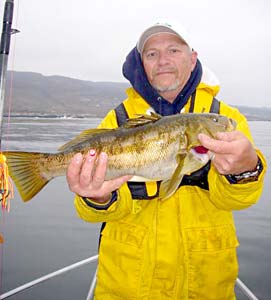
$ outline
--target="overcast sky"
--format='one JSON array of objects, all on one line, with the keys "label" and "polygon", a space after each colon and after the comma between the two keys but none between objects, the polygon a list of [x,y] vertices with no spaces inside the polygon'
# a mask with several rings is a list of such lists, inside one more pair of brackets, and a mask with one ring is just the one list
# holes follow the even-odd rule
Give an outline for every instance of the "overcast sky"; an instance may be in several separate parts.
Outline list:
[{"label": "overcast sky", "polygon": [[[265,0],[169,0],[69,0],[15,0],[13,27],[19,29],[20,33],[12,37],[11,54],[9,58],[9,69],[19,71],[30,71],[37,72],[47,75],[59,75],[86,80],[97,81],[125,81],[121,72],[123,62],[127,54],[135,45],[139,36],[146,26],[152,25],[158,18],[175,19],[182,23],[189,33],[193,41],[193,46],[198,53],[201,61],[215,72],[221,83],[221,91],[218,97],[229,104],[263,106],[271,106],[271,86],[268,74],[271,69],[271,36],[270,32],[271,14],[271,0]],[[1,0],[1,17],[5,1]]]}]

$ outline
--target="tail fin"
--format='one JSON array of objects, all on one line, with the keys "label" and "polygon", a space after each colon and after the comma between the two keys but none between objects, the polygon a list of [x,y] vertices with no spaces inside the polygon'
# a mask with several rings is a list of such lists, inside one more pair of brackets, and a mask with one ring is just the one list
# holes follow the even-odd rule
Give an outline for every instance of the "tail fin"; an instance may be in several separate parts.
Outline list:
[{"label": "tail fin", "polygon": [[23,201],[27,201],[34,197],[52,178],[46,176],[45,172],[42,172],[42,161],[46,164],[45,159],[48,155],[44,153],[30,152],[3,152],[7,159],[7,162],[10,175],[14,182],[18,190]]}]

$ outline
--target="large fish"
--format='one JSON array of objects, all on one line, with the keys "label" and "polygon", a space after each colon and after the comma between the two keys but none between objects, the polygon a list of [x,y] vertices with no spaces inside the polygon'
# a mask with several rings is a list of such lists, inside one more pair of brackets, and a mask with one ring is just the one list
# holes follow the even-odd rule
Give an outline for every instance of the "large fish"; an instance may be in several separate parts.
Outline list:
[{"label": "large fish", "polygon": [[217,132],[234,130],[236,122],[224,116],[206,113],[194,114],[181,114],[163,117],[154,114],[148,115],[140,115],[127,121],[126,125],[116,129],[90,129],[84,131],[74,139],[60,147],[58,153],[18,152],[3,152],[7,159],[10,174],[23,200],[28,201],[33,197],[54,177],[65,175],[67,167],[74,154],[80,152],[84,155],[91,149],[95,149],[99,154],[102,150],[108,154],[108,167],[106,175],[106,180],[125,175],[133,175],[132,181],[161,181],[159,197],[165,199],[174,193],[178,187],[184,175],[198,170],[208,162],[209,156],[206,149],[201,146],[198,137],[198,133],[204,133],[211,137],[215,137]]}]

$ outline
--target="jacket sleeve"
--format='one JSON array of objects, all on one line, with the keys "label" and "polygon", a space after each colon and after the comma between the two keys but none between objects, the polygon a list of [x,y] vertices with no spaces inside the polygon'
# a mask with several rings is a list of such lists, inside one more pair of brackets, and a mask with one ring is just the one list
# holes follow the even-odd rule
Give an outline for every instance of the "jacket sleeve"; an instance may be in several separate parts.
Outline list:
[{"label": "jacket sleeve", "polygon": [[[263,169],[257,181],[239,184],[230,184],[226,177],[219,174],[212,165],[208,175],[208,178],[210,195],[210,199],[217,208],[225,210],[238,210],[246,208],[256,203],[260,197],[263,189],[264,181],[264,176],[266,172],[267,165],[264,156],[260,150],[256,149],[258,156],[261,160],[263,167]],[[226,105],[224,109],[225,114],[232,118],[236,120],[237,124],[237,129],[244,133],[254,145],[253,141],[246,118],[237,110],[233,109],[228,110]],[[221,114],[223,114],[223,105]]]},{"label": "jacket sleeve", "polygon": [[230,184],[226,177],[218,173],[212,165],[208,175],[210,199],[217,208],[230,211],[233,210],[238,210],[246,208],[256,203],[260,197],[263,189],[264,181],[264,175],[266,171],[266,162],[264,157],[262,153],[258,149],[257,152],[258,156],[261,160],[263,165],[263,169],[260,175],[256,181],[242,184]]},{"label": "jacket sleeve", "polygon": [[115,202],[106,209],[100,209],[90,206],[85,202],[83,198],[78,195],[75,196],[74,202],[77,213],[80,218],[88,222],[105,222],[118,220],[131,213],[133,208],[132,206],[133,204],[130,192],[126,183],[117,191],[117,198]]}]

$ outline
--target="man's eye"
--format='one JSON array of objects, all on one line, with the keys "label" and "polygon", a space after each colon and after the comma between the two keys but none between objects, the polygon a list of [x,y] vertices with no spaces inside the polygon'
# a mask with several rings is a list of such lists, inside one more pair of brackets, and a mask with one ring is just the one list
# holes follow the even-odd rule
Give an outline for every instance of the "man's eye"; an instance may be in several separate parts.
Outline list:
[{"label": "man's eye", "polygon": [[150,52],[146,53],[146,57],[149,58],[154,58],[156,56],[156,52],[152,51],[154,52]]},{"label": "man's eye", "polygon": [[170,53],[174,53],[173,54],[178,52],[178,49],[174,48],[173,48],[169,50]]}]

